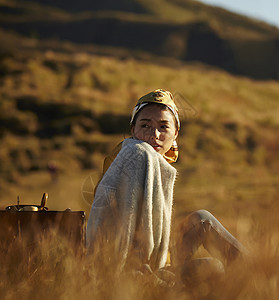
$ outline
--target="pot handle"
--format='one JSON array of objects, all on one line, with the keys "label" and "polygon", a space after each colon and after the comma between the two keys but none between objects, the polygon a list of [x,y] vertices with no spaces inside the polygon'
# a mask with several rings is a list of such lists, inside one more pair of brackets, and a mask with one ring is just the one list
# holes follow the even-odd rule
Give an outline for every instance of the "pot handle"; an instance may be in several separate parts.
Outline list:
[{"label": "pot handle", "polygon": [[48,197],[48,193],[44,193],[42,197],[41,204],[42,205],[40,205],[43,210],[46,205]]}]

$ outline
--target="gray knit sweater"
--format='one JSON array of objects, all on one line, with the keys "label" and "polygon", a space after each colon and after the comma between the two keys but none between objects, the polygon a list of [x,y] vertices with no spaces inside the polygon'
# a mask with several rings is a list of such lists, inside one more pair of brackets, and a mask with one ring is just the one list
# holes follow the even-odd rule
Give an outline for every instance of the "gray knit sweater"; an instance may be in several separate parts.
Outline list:
[{"label": "gray knit sweater", "polygon": [[116,263],[120,269],[132,261],[141,264],[148,263],[155,270],[164,266],[166,262],[169,243],[173,196],[173,190],[176,174],[176,170],[159,154],[147,143],[130,138],[124,141],[121,150],[103,177],[97,188],[87,225],[87,246],[89,251],[106,252],[109,260]]}]

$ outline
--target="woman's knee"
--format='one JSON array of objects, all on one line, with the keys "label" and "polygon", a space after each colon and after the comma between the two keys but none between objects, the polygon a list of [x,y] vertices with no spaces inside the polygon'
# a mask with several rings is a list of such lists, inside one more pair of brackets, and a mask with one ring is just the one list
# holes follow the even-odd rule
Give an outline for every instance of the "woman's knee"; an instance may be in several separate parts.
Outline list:
[{"label": "woman's knee", "polygon": [[204,209],[200,209],[202,210],[198,210],[192,213],[196,216],[194,217],[199,219],[197,220],[204,221],[209,221],[213,219],[214,218],[215,218],[210,212]]},{"label": "woman's knee", "polygon": [[192,225],[190,226],[195,226],[202,223],[210,223],[214,217],[209,211],[203,209],[192,212],[190,215],[188,215],[183,221],[184,225],[188,224],[187,225],[187,226]]},{"label": "woman's knee", "polygon": [[176,257],[176,263],[178,264],[192,257],[193,254],[196,250],[203,242],[204,234],[211,225],[211,218],[213,217],[211,213],[205,210],[197,210],[187,215],[182,221],[175,232]]}]

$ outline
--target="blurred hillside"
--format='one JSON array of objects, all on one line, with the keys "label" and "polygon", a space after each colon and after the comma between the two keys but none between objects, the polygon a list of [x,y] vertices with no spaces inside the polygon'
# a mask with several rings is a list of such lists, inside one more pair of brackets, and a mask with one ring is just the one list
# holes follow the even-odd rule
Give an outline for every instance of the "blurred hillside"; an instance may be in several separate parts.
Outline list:
[{"label": "blurred hillside", "polygon": [[[255,176],[251,191],[265,183],[271,191],[270,198],[274,197],[275,182],[279,165],[278,156],[279,143],[278,130],[279,125],[278,116],[279,84],[274,81],[255,81],[241,77],[235,77],[219,70],[215,70],[199,64],[189,64],[172,66],[155,64],[138,60],[132,57],[118,58],[93,54],[84,51],[72,44],[61,45],[61,50],[48,50],[47,44],[29,39],[5,36],[10,42],[10,50],[1,56],[0,99],[0,136],[1,140],[0,165],[2,197],[14,194],[14,185],[19,191],[24,189],[24,178],[32,174],[47,174],[49,161],[56,161],[60,174],[75,174],[79,179],[79,189],[81,185],[81,172],[89,174],[93,172],[95,183],[100,175],[104,156],[125,136],[129,136],[129,115],[137,99],[142,95],[158,87],[171,90],[175,95],[182,121],[182,127],[179,141],[180,147],[180,159],[176,166],[180,174],[177,185],[177,198],[184,199],[186,186],[188,195],[200,191],[197,186],[207,186],[209,193],[206,197],[210,205],[225,201],[223,193],[229,193],[229,200],[246,199],[246,186],[244,182],[244,190],[234,188],[240,178],[250,178],[252,172],[259,172],[259,177]],[[39,177],[35,177],[34,185],[39,187]],[[228,189],[223,190],[230,177]],[[12,45],[20,46],[20,51],[16,47],[12,51]]]},{"label": "blurred hillside", "polygon": [[164,0],[148,1],[144,0],[92,1],[87,0],[79,1],[60,1],[46,0],[30,1],[0,0],[0,26],[4,29],[42,40],[47,39],[69,41],[81,44],[91,44],[128,49],[134,53],[145,52],[165,57],[170,57],[184,61],[198,61],[221,68],[234,74],[244,75],[257,79],[278,79],[279,69],[279,29],[256,20],[230,12],[220,8],[209,6],[193,0]]},{"label": "blurred hillside", "polygon": [[[101,175],[103,159],[116,144],[129,134],[128,122],[131,111],[137,99],[144,94],[156,88],[164,88],[173,92],[180,110],[182,125],[179,141],[180,157],[176,166],[180,174],[176,188],[176,199],[179,212],[200,207],[223,211],[227,207],[227,214],[236,214],[251,201],[255,201],[254,209],[267,207],[277,198],[278,174],[279,127],[278,114],[279,85],[277,81],[266,79],[276,77],[271,69],[277,66],[272,54],[275,48],[266,45],[278,38],[278,30],[265,24],[212,7],[202,5],[195,1],[160,1],[161,6],[153,6],[148,1],[128,2],[132,5],[126,7],[124,2],[110,2],[109,11],[103,11],[103,2],[80,2],[84,7],[79,10],[74,6],[76,2],[69,2],[67,12],[62,0],[59,8],[53,6],[56,1],[32,2],[15,1],[1,1],[0,60],[0,169],[1,206],[15,200],[18,193],[31,201],[40,197],[43,191],[51,191],[56,202],[51,204],[51,208],[62,209],[69,205],[66,201],[76,201],[85,179],[90,175],[95,183]],[[249,65],[249,70],[256,70],[252,77],[266,78],[261,81],[230,73],[221,69],[233,70],[232,50],[233,46],[253,60],[245,60],[241,66]],[[51,182],[48,165],[55,162],[60,176],[58,183]],[[246,52],[245,44],[253,40],[253,51]],[[266,64],[264,55],[257,50],[269,51],[266,57],[271,62]],[[79,203],[70,207],[88,209],[89,198],[86,208]],[[118,7],[113,7],[116,3],[127,8],[125,12]],[[96,36],[93,44],[86,38]],[[189,53],[200,56],[190,58]],[[97,34],[102,41],[97,43]],[[258,68],[263,63],[266,69]],[[240,60],[245,58],[239,54]]]}]

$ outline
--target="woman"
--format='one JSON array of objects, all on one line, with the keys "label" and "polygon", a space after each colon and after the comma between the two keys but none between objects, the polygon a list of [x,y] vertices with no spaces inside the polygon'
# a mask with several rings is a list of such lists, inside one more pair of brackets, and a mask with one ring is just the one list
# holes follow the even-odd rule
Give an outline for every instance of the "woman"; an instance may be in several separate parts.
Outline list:
[{"label": "woman", "polygon": [[[176,141],[180,125],[177,108],[170,92],[158,89],[140,98],[132,114],[131,123],[131,138],[125,139],[105,161],[104,166],[104,174],[97,188],[90,214],[87,227],[87,243],[88,249],[103,259],[116,266],[119,270],[128,269],[138,269],[147,264],[155,271],[165,266],[169,248],[173,193],[176,171],[170,164],[177,160],[178,152]],[[196,249],[202,244],[212,253],[222,259],[224,263],[234,258],[245,248],[207,211],[202,210],[193,213],[184,220],[181,226],[177,240],[172,263],[176,266],[181,266],[186,262],[190,261]]]}]

